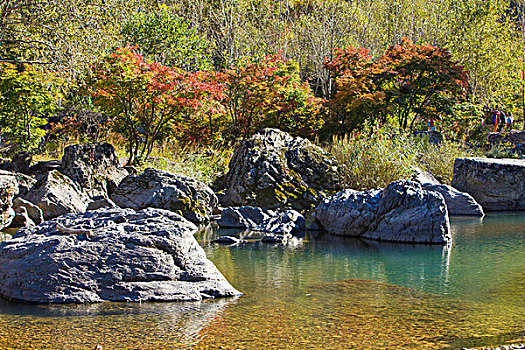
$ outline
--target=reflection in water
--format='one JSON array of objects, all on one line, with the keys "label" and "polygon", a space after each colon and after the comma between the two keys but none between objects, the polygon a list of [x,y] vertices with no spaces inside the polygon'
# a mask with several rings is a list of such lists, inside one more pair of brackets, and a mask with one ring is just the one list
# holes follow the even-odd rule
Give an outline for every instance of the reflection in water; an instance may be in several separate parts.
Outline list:
[{"label": "reflection in water", "polygon": [[253,237],[251,232],[217,231],[210,225],[196,235],[208,256],[234,286],[245,294],[239,300],[222,300],[197,303],[165,303],[124,304],[110,303],[75,306],[46,306],[24,305],[0,302],[0,349],[92,349],[96,343],[107,349],[370,349],[455,349],[524,341],[525,255],[524,229],[525,213],[487,215],[484,219],[452,218],[453,247],[385,243],[329,236],[309,237],[302,246],[291,248],[251,242],[232,247],[225,247],[211,243],[218,235],[237,234],[249,239]]},{"label": "reflection in water", "polygon": [[198,302],[180,303],[103,303],[79,305],[28,305],[8,302],[4,301],[0,303],[0,311],[3,315],[0,321],[0,349],[26,348],[29,343],[34,348],[42,348],[93,349],[98,343],[105,349],[126,349],[133,345],[138,349],[177,349],[197,343],[202,338],[198,335],[208,323],[219,316],[227,306],[234,304],[237,299],[231,298]]}]

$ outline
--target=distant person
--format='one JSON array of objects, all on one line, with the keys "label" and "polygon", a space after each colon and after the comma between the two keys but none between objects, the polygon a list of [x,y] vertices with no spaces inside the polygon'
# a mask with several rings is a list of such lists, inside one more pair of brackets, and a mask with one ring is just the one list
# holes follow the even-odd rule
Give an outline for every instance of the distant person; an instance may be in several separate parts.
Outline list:
[{"label": "distant person", "polygon": [[493,122],[494,126],[494,130],[492,131],[497,132],[498,130],[498,123],[500,115],[500,112],[498,106],[496,106],[492,113]]},{"label": "distant person", "polygon": [[506,122],[505,126],[509,131],[512,130],[513,122],[514,122],[514,118],[511,111],[510,111],[506,117]]},{"label": "distant person", "polygon": [[428,131],[435,131],[435,124],[434,119],[431,118],[427,123]]},{"label": "distant person", "polygon": [[506,122],[506,115],[502,108],[500,111],[498,125],[498,131],[502,131]]}]

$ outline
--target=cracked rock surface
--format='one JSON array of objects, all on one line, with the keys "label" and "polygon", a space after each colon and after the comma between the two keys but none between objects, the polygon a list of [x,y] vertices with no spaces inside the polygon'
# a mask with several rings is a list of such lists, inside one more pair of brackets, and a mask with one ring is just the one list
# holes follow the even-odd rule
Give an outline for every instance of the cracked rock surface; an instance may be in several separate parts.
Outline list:
[{"label": "cracked rock surface", "polygon": [[226,189],[221,203],[225,206],[254,206],[266,209],[285,209],[292,208],[299,211],[307,210],[315,206],[323,198],[334,193],[340,189],[341,174],[336,160],[319,147],[307,140],[299,137],[294,137],[280,130],[267,128],[260,131],[244,142],[235,152],[229,165],[229,170],[223,179]]},{"label": "cracked rock surface", "polygon": [[111,200],[115,202],[118,206],[138,210],[150,207],[164,209],[180,214],[187,219],[196,223],[200,223],[208,221],[211,215],[213,208],[217,206],[218,200],[214,193],[208,186],[203,183],[182,175],[170,173],[152,168],[146,168],[142,174],[138,175],[129,175],[123,179],[111,196]]},{"label": "cracked rock surface", "polygon": [[405,180],[400,180],[390,183],[384,190],[371,190],[362,192],[348,189],[342,191],[331,197],[326,199],[318,206],[313,214],[314,222],[318,227],[334,235],[357,237],[393,242],[445,244],[451,240],[447,208],[444,198],[440,193],[426,190],[419,183]]},{"label": "cracked rock surface", "polygon": [[42,303],[80,303],[110,301],[196,301],[205,299],[232,296],[240,294],[222,275],[208,258],[193,236],[196,226],[179,215],[165,210],[148,208],[137,212],[131,209],[105,208],[96,211],[61,216],[35,227],[21,229],[13,238],[0,244],[0,295],[11,300]]}]

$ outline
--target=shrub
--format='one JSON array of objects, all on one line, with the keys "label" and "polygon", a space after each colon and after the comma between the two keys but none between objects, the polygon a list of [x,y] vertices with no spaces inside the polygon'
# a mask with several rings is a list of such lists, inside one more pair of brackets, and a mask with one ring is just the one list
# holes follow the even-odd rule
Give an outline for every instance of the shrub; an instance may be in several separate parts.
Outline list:
[{"label": "shrub", "polygon": [[454,162],[456,158],[461,157],[476,156],[475,152],[466,148],[461,144],[448,141],[444,141],[441,145],[430,144],[427,139],[415,138],[398,130],[385,127],[374,131],[366,127],[364,132],[356,132],[344,137],[334,137],[328,149],[343,166],[344,178],[344,187],[361,190],[385,187],[388,183],[400,179],[411,179],[414,174],[414,167],[419,167],[431,174],[442,183],[449,185],[452,179]]}]

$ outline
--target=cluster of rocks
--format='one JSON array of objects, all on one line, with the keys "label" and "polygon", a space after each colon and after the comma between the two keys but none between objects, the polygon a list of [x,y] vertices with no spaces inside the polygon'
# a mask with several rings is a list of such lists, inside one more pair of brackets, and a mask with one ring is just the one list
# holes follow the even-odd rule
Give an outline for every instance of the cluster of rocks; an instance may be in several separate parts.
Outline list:
[{"label": "cluster of rocks", "polygon": [[[218,226],[222,228],[243,230],[260,233],[261,236],[259,241],[263,243],[270,243],[282,245],[290,245],[295,246],[301,243],[301,238],[306,230],[306,221],[303,215],[294,210],[286,210],[280,211],[266,210],[256,207],[247,206],[243,207],[230,207],[223,209],[220,217],[217,221]],[[246,243],[247,241],[231,236],[223,236],[214,241],[217,243],[231,245],[233,244]]]},{"label": "cluster of rocks", "polygon": [[[483,210],[523,210],[525,203],[525,161],[500,161],[481,159],[458,159],[455,164],[453,187],[440,184],[434,179],[420,172],[414,181],[403,180],[391,183],[384,189],[361,191],[341,188],[341,166],[323,150],[310,142],[275,129],[264,129],[241,144],[231,160],[228,173],[215,184],[218,195],[207,185],[185,176],[149,168],[140,174],[131,174],[120,165],[114,148],[105,142],[66,147],[62,160],[33,164],[27,154],[19,154],[0,171],[0,228],[11,225],[23,228],[13,240],[0,244],[0,294],[9,299],[40,302],[89,302],[105,300],[198,300],[204,298],[238,294],[206,258],[192,236],[196,225],[215,219],[219,227],[258,232],[262,241],[284,245],[299,240],[306,230],[306,220],[303,214],[310,213],[312,221],[309,230],[320,230],[336,235],[387,241],[411,243],[446,244],[450,242],[449,215],[483,215]],[[233,236],[223,236],[217,242],[237,245],[243,240]]]}]

